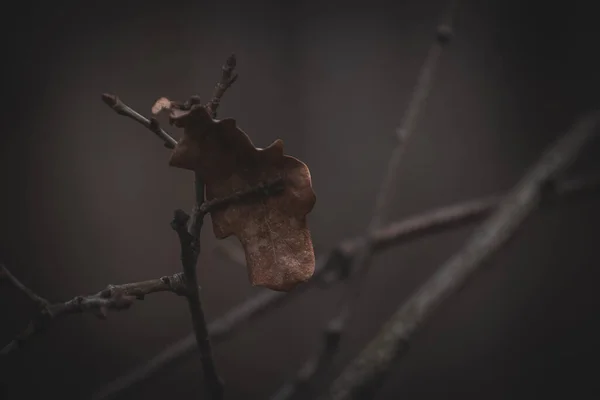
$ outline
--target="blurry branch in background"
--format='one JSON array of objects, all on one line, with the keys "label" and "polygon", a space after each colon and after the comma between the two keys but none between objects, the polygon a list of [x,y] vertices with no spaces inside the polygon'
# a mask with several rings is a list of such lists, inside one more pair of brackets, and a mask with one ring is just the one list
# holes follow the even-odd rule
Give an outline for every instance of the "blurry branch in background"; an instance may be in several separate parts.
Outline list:
[{"label": "blurry branch in background", "polygon": [[242,246],[238,246],[230,241],[223,240],[216,243],[213,249],[216,253],[228,260],[238,265],[245,267],[246,263],[245,253],[241,247]]},{"label": "blurry branch in background", "polygon": [[340,342],[357,305],[361,290],[372,263],[374,252],[375,234],[386,222],[389,212],[390,204],[393,199],[399,168],[409,140],[414,134],[420,114],[433,88],[433,80],[440,61],[441,53],[453,35],[453,25],[457,2],[451,0],[442,21],[437,27],[435,37],[427,56],[419,72],[417,81],[401,123],[396,132],[397,143],[390,156],[380,189],[376,194],[374,208],[362,242],[357,247],[349,267],[350,271],[346,286],[339,303],[337,313],[323,328],[323,342],[319,351],[309,358],[291,380],[283,385],[270,399],[274,400],[303,399],[301,398],[313,399],[315,392],[319,391],[330,369],[335,356],[338,352]]},{"label": "blurry branch in background", "polygon": [[228,88],[237,80],[238,76],[235,72],[236,62],[236,57],[232,54],[226,61],[222,67],[222,75],[220,80],[215,87],[213,96],[211,100],[206,104],[206,108],[210,110],[212,118],[216,118],[218,108],[220,104],[220,100],[225,93]]},{"label": "blurry branch in background", "polygon": [[494,212],[472,235],[463,248],[441,266],[433,276],[402,305],[396,311],[376,336],[368,345],[342,372],[329,388],[319,399],[326,400],[340,400],[362,398],[372,398],[396,360],[407,351],[409,341],[414,334],[440,304],[463,286],[471,275],[483,266],[487,260],[511,238],[526,219],[539,205],[551,179],[566,169],[576,158],[579,152],[596,134],[600,117],[600,109],[582,118],[552,147],[546,151],[540,159],[515,186],[499,204]]},{"label": "blurry branch in background", "polygon": [[175,139],[160,127],[157,120],[154,118],[147,118],[131,108],[121,101],[120,98],[112,94],[105,94],[102,95],[102,101],[114,110],[118,114],[130,118],[144,126],[157,135],[163,142],[164,146],[170,149],[174,149],[177,143]]},{"label": "blurry branch in background", "polygon": [[[209,334],[214,343],[218,343],[228,338],[254,320],[292,300],[310,288],[328,285],[344,279],[350,274],[349,262],[365,239],[358,237],[341,242],[329,255],[317,257],[315,276],[313,280],[306,284],[298,286],[294,291],[286,293],[265,290],[234,307],[228,313],[208,324]],[[373,247],[375,251],[381,251],[435,234],[470,225],[481,221],[493,213],[506,196],[498,195],[477,199],[435,209],[394,222],[373,233],[374,240]],[[194,335],[192,334],[166,347],[166,348],[152,358],[112,381],[94,393],[90,400],[99,400],[111,398],[128,388],[153,376],[165,368],[185,359],[196,347]],[[543,192],[542,206],[553,206],[556,201],[568,199],[574,195],[600,190],[600,176],[570,179],[554,178],[549,180]],[[236,262],[244,263],[243,254],[232,245],[217,248],[230,259]]]},{"label": "blurry branch in background", "polygon": [[0,265],[0,281],[9,283],[33,301],[39,310],[39,315],[30,321],[26,329],[0,350],[0,355],[5,355],[23,346],[26,340],[48,328],[52,322],[61,317],[73,314],[89,312],[100,318],[105,319],[109,310],[123,310],[128,308],[137,300],[143,300],[146,295],[159,292],[171,292],[181,296],[187,295],[182,273],[146,281],[117,285],[109,285],[103,290],[95,294],[84,296],[77,296],[70,300],[64,302],[52,303],[38,295],[16,278],[4,265]]},{"label": "blurry branch in background", "polygon": [[[137,300],[143,300],[145,295],[160,292],[170,292],[180,295],[184,295],[183,275],[180,273],[152,280],[116,285],[109,285],[102,291],[92,295],[78,296],[66,302],[53,304],[35,293],[16,278],[4,265],[0,265],[0,283],[5,283],[13,286],[24,294],[37,305],[42,314],[48,305],[54,310],[51,320],[39,325],[33,321],[28,328],[0,352],[4,354],[21,347],[29,337],[45,329],[50,322],[56,318],[76,313],[87,312],[104,317],[104,313],[97,314],[102,305],[105,310],[118,310],[119,308],[105,305],[111,303],[111,297],[117,295],[132,296]],[[434,234],[469,225],[482,220],[492,213],[505,196],[496,195],[439,208],[392,223],[374,233],[374,250],[380,251]],[[294,297],[296,292],[292,292],[286,296],[284,293],[265,290],[234,308],[229,312],[209,325],[209,334],[216,341],[224,340],[247,322],[269,310],[283,304]],[[363,240],[359,237],[343,241],[329,256],[318,257],[315,280],[298,288],[302,290],[317,283],[333,283],[348,274],[348,263]],[[542,201],[543,206],[553,205],[556,200],[561,200],[577,194],[583,194],[600,189],[600,175],[567,179],[549,179]],[[125,385],[115,385],[126,387],[143,380],[162,367],[192,351],[195,345],[195,338],[192,335],[171,345],[146,365],[137,369],[136,378],[126,379],[132,383]],[[218,243],[217,249],[234,262],[245,263],[243,251],[231,244],[224,241]]]},{"label": "blurry branch in background", "polygon": [[[322,350],[304,364],[298,373],[275,394],[274,398],[279,400],[294,397],[313,397],[320,392],[324,399],[346,399],[374,393],[394,362],[406,349],[408,341],[419,327],[440,303],[459,288],[466,280],[489,256],[506,242],[525,219],[538,205],[551,205],[554,199],[600,187],[599,177],[570,179],[559,178],[559,173],[563,171],[591,137],[598,122],[598,113],[583,119],[553,148],[546,153],[539,162],[508,194],[486,197],[436,209],[389,224],[384,223],[392,194],[396,172],[408,139],[414,128],[420,109],[430,92],[433,74],[443,46],[452,36],[451,22],[438,26],[436,41],[422,69],[411,103],[398,131],[398,145],[393,151],[367,232],[362,236],[341,242],[325,256],[317,257],[314,279],[289,293],[266,290],[243,302],[210,324],[206,323],[200,299],[196,275],[196,266],[200,249],[199,237],[205,215],[218,207],[245,199],[267,188],[277,188],[282,182],[274,182],[223,198],[205,201],[203,182],[196,176],[194,209],[190,215],[177,209],[171,225],[179,236],[183,273],[148,281],[110,286],[95,294],[77,297],[63,303],[51,303],[22,284],[4,265],[0,264],[0,283],[8,283],[27,296],[39,308],[39,314],[20,335],[0,351],[1,356],[22,346],[27,339],[43,330],[59,317],[71,314],[88,312],[105,319],[108,310],[123,310],[150,293],[169,291],[187,298],[195,332],[173,344],[145,363],[108,384],[93,395],[94,400],[107,399],[152,376],[165,367],[199,350],[207,389],[210,399],[223,399],[223,387],[212,358],[211,341],[222,341],[256,318],[297,297],[313,287],[324,287],[340,281],[349,281],[337,315],[325,329]],[[322,390],[327,379],[330,363],[338,349],[337,345],[357,300],[364,276],[368,271],[373,253],[433,234],[481,221],[489,218],[461,251],[441,266],[437,273],[393,315],[377,336],[331,385],[327,391]],[[176,148],[177,141],[159,126],[156,118],[146,118],[111,94],[103,94],[102,100],[119,114],[132,119],[149,129],[170,149]],[[223,95],[237,78],[235,56],[230,56],[222,68],[222,76],[215,89],[213,98],[205,106],[214,118]],[[235,263],[245,264],[245,254],[230,243],[220,242],[217,248]],[[200,104],[195,96],[182,105]]]}]

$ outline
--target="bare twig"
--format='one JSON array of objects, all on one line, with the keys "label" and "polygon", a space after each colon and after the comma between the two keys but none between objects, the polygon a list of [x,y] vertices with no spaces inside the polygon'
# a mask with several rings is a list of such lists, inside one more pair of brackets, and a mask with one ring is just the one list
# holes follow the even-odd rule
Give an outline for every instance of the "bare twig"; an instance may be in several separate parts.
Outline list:
[{"label": "bare twig", "polygon": [[394,188],[399,167],[408,142],[414,131],[420,112],[432,89],[434,75],[444,46],[452,36],[452,24],[455,5],[456,1],[451,1],[450,11],[444,17],[446,21],[437,27],[436,38],[419,73],[418,80],[400,126],[397,130],[397,144],[391,154],[382,184],[376,196],[375,206],[364,239],[360,245],[350,266],[351,274],[339,305],[337,315],[327,323],[323,333],[323,343],[321,349],[307,361],[293,379],[282,387],[271,399],[275,400],[283,400],[291,398],[313,398],[312,393],[317,390],[327,373],[338,349],[341,337],[356,306],[365,276],[369,269],[374,251],[374,234],[383,224],[389,211],[389,205],[393,198]]},{"label": "bare twig", "polygon": [[163,142],[165,147],[172,149],[174,149],[177,143],[175,139],[160,127],[156,119],[148,119],[124,103],[116,95],[104,93],[102,97],[103,102],[113,109],[116,112],[120,115],[130,118],[141,124],[157,135]]},{"label": "bare twig", "polygon": [[[188,291],[187,299],[192,321],[197,346],[200,354],[206,388],[211,399],[218,400],[223,399],[223,384],[217,372],[214,360],[205,317],[197,285],[196,265],[200,251],[200,243],[199,236],[202,226],[204,213],[195,213],[196,218],[190,220],[190,216],[181,210],[176,210],[172,223],[172,227],[178,234],[181,247],[181,259]],[[201,209],[201,205],[204,199],[204,185],[196,175],[196,189],[197,209]]]},{"label": "bare twig", "polygon": [[[4,265],[0,264],[0,281],[8,282],[34,302],[40,310],[40,320],[31,321],[28,327],[0,352],[3,355],[22,346],[31,336],[44,330],[48,327],[49,321],[64,315],[80,312],[91,312],[105,319],[107,309],[121,310],[129,307],[134,299],[142,299],[146,294],[167,291],[187,296],[199,290],[187,288],[186,282],[190,282],[193,288],[198,288],[195,277],[183,279],[184,274],[177,274],[147,281],[117,285],[110,285],[104,290],[93,295],[79,296],[62,303],[52,304],[35,293],[16,278]],[[267,195],[277,193],[281,188],[282,180],[277,179],[233,194],[224,198],[216,198],[201,204],[195,208],[195,218],[191,219],[183,211],[178,210],[172,225],[179,235],[182,248],[182,260],[187,265],[193,261],[192,257],[197,258],[200,248],[198,239],[203,219],[206,214],[233,202],[247,201],[255,196]],[[201,191],[198,198],[204,198]],[[202,191],[204,186],[199,186]]]},{"label": "bare twig", "polygon": [[406,350],[409,339],[441,303],[446,298],[457,291],[475,271],[481,268],[485,261],[512,237],[518,228],[539,204],[548,181],[569,166],[584,146],[589,142],[596,132],[600,119],[600,110],[578,120],[571,130],[543,155],[539,161],[521,180],[502,201],[497,209],[472,236],[463,248],[440,267],[438,271],[405,303],[399,308],[365,349],[347,366],[322,398],[340,400],[361,397],[370,398],[393,363]]},{"label": "bare twig", "polygon": [[246,190],[236,192],[223,198],[217,198],[204,202],[200,207],[199,211],[205,214],[213,211],[223,206],[230,204],[248,201],[254,197],[261,198],[280,193],[284,188],[284,182],[282,178],[279,178],[272,181],[262,182],[257,185]]},{"label": "bare twig", "polygon": [[[223,399],[223,384],[217,373],[214,361],[206,322],[197,284],[196,264],[200,253],[200,243],[199,239],[204,217],[208,212],[232,201],[237,201],[257,193],[270,190],[272,185],[252,189],[246,192],[235,194],[225,199],[218,199],[206,202],[204,198],[204,184],[197,173],[195,176],[195,204],[191,217],[181,210],[176,210],[172,224],[172,228],[178,233],[181,247],[181,257],[187,289],[187,297],[194,330],[194,337],[200,353],[207,392],[213,400]],[[159,137],[164,143],[165,147],[173,149],[177,145],[177,141],[161,128],[155,118],[149,119],[143,116],[125,104],[116,96],[109,94],[102,94],[103,101],[121,115],[131,118],[145,126]],[[221,79],[217,84],[212,100],[204,106],[210,111],[214,119],[221,99],[225,92],[238,77],[234,72],[236,61],[235,56],[231,55],[225,62]],[[189,101],[179,107],[189,107],[193,104],[199,104],[199,96],[192,96]]]},{"label": "bare twig", "polygon": [[[364,239],[360,237],[342,241],[335,251],[324,257],[318,257],[314,279],[307,284],[298,287],[290,293],[276,292],[265,290],[234,307],[223,316],[209,324],[209,334],[213,342],[219,342],[226,339],[253,320],[265,314],[272,309],[285,304],[324,279],[330,283],[348,275],[349,263]],[[404,244],[423,237],[481,221],[492,213],[505,196],[491,196],[436,209],[395,222],[375,232],[374,251],[380,251],[395,245]],[[101,400],[110,398],[124,390],[155,375],[159,371],[190,354],[196,347],[194,335],[192,334],[168,346],[154,357],[122,376],[109,383],[94,394],[91,400]],[[557,180],[555,184],[548,185],[543,204],[552,205],[551,199],[579,193],[587,193],[600,188],[600,179],[593,177],[589,179],[580,178],[565,180]],[[296,382],[289,382],[281,388],[282,395],[295,391]],[[310,366],[304,372],[300,381],[305,383],[307,372],[314,369]]]},{"label": "bare twig", "polygon": [[[444,231],[480,221],[487,217],[496,209],[507,195],[493,195],[442,207],[398,221],[391,223],[385,227],[374,232],[373,236],[374,240],[373,245],[377,252],[430,234]],[[584,176],[573,178],[563,178],[551,179],[545,188],[542,205],[551,205],[553,200],[565,198],[572,195],[589,192],[600,188],[600,176]],[[353,256],[361,244],[362,238],[343,241],[339,246],[338,250],[344,257],[349,258]]]},{"label": "bare twig", "polygon": [[[195,173],[195,196],[196,200],[193,213],[191,218],[181,210],[177,210],[172,224],[173,229],[178,233],[180,239],[182,263],[189,291],[187,298],[193,325],[196,342],[200,353],[206,388],[211,399],[216,400],[222,399],[224,395],[224,385],[218,374],[212,353],[212,348],[205,316],[197,287],[196,265],[200,251],[200,234],[203,224],[203,220],[206,213],[231,202],[239,201],[259,192],[263,192],[271,187],[264,187],[232,195],[225,199],[217,199],[205,202],[205,187],[198,173]],[[216,87],[215,93],[211,101],[205,106],[210,112],[215,119],[221,98],[227,89],[237,78],[237,74],[233,75],[236,63],[235,55],[231,55],[226,61],[222,68],[222,76]],[[198,103],[198,97],[191,98],[189,103]]]},{"label": "bare twig", "polygon": [[0,281],[3,280],[9,281],[11,285],[20,291],[24,294],[33,302],[40,308],[43,308],[49,306],[49,302],[45,299],[41,297],[34,292],[23,284],[7,269],[5,265],[0,264]]},{"label": "bare twig", "polygon": [[26,329],[0,351],[0,355],[4,355],[22,347],[28,339],[49,327],[50,323],[59,318],[70,314],[90,312],[100,318],[106,319],[108,310],[121,310],[129,308],[135,300],[142,300],[148,294],[160,292],[172,292],[178,295],[186,295],[187,291],[182,274],[177,274],[147,281],[117,285],[109,285],[103,290],[95,294],[84,296],[77,296],[70,300],[58,303],[52,303],[36,294],[11,274],[5,266],[0,266],[1,275],[16,288],[28,296],[38,307],[40,312],[38,317],[31,320]]},{"label": "bare twig", "polygon": [[213,97],[210,102],[206,104],[207,109],[211,110],[212,117],[216,119],[217,110],[220,104],[220,100],[228,88],[237,80],[238,76],[234,71],[237,62],[234,53],[227,58],[225,63],[222,67],[222,76],[219,82],[216,84],[214,92]]}]

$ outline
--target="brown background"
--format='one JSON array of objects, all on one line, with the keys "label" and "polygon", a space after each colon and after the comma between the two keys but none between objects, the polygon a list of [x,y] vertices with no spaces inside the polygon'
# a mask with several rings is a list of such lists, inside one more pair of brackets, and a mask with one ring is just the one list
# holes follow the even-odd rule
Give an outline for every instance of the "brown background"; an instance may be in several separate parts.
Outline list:
[{"label": "brown background", "polygon": [[[0,146],[0,256],[27,285],[53,301],[100,290],[104,285],[152,278],[179,271],[178,241],[168,225],[175,208],[192,206],[192,174],[167,167],[168,153],[146,129],[115,114],[99,101],[101,92],[116,92],[129,104],[147,115],[156,97],[183,99],[196,92],[208,100],[223,60],[231,52],[238,54],[240,79],[225,97],[220,116],[234,118],[260,148],[281,137],[288,152],[310,165],[318,202],[309,220],[319,252],[364,230],[400,120],[443,7],[443,1],[371,1],[359,7],[333,1],[275,2],[196,2],[192,5],[124,2],[82,2],[78,5],[17,3],[3,13],[5,115]],[[443,57],[434,90],[402,165],[392,218],[399,218],[437,206],[508,189],[551,141],[596,100],[599,86],[598,29],[591,2],[573,1],[548,8],[547,2],[508,1],[463,2],[457,23],[457,37]],[[515,239],[465,290],[444,305],[414,342],[410,352],[383,387],[379,397],[420,399],[541,398],[549,395],[597,399],[599,295],[595,292],[600,261],[598,195],[537,212]],[[189,332],[190,321],[184,301],[166,294],[153,296],[102,323],[90,315],[70,317],[18,353],[0,361],[0,399],[82,398]],[[263,318],[215,349],[218,366],[227,383],[228,399],[264,398],[297,369],[320,340],[319,328],[333,313],[339,289],[324,292],[316,290]],[[465,241],[472,228],[463,228],[380,254],[375,261],[337,366],[350,360],[399,304]],[[260,289],[250,289],[244,269],[211,252],[216,242],[207,228],[199,270],[207,314],[211,320]],[[198,359],[190,359],[123,394],[122,399],[197,398],[201,393]],[[31,306],[20,294],[8,289],[0,295],[0,340],[5,343],[25,325]],[[598,170],[598,145],[589,150],[578,168],[583,171]]]}]

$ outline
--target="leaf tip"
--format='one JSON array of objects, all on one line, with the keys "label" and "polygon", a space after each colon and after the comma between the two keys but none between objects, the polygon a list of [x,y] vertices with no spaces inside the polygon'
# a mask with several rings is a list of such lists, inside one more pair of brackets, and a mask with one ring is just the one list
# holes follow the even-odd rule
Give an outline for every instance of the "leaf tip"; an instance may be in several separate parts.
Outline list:
[{"label": "leaf tip", "polygon": [[153,115],[158,115],[161,111],[166,110],[170,110],[172,106],[172,102],[168,99],[166,97],[162,97],[157,100],[156,101],[152,107],[151,111]]}]

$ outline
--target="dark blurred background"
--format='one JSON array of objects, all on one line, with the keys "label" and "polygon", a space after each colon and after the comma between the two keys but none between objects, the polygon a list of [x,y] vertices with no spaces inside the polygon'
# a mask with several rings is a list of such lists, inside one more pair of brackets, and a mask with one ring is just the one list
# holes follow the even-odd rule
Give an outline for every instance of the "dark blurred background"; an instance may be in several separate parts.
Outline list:
[{"label": "dark blurred background", "polygon": [[[240,79],[224,97],[219,116],[234,118],[260,148],[281,137],[288,152],[309,164],[318,201],[309,219],[314,241],[320,253],[365,229],[401,117],[445,5],[444,1],[400,1],[338,2],[322,0],[290,3],[250,1],[142,2],[14,3],[2,14],[4,115],[0,152],[0,257],[26,285],[53,302],[98,291],[106,285],[154,278],[180,271],[178,240],[168,225],[175,208],[192,206],[192,174],[168,167],[169,153],[149,131],[109,110],[100,100],[100,93],[113,92],[145,115],[160,95],[180,100],[197,93],[208,101],[225,57],[236,52]],[[392,218],[397,219],[434,207],[508,190],[541,153],[581,113],[596,105],[600,86],[599,28],[592,1],[560,3],[509,0],[463,2],[457,15],[455,39],[443,54],[434,89],[401,166]],[[547,397],[598,398],[600,296],[596,291],[600,271],[600,195],[589,195],[539,210],[501,253],[467,287],[438,310],[379,392],[379,399],[506,399]],[[90,315],[68,317],[20,351],[0,361],[0,399],[81,399],[191,331],[186,302],[170,294],[157,294],[102,322]],[[218,367],[227,383],[227,399],[263,399],[279,387],[320,343],[320,327],[333,313],[340,289],[314,290],[259,320],[215,348]],[[378,254],[335,368],[350,361],[397,306],[469,237],[470,226]],[[249,286],[244,268],[218,255],[211,230],[206,228],[199,272],[208,318],[212,320],[261,289]],[[121,399],[202,398],[198,358],[189,359],[122,394]],[[0,340],[6,343],[26,325],[32,306],[22,295],[6,287],[0,294]],[[599,172],[598,142],[585,153],[572,174]]]}]

